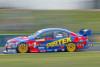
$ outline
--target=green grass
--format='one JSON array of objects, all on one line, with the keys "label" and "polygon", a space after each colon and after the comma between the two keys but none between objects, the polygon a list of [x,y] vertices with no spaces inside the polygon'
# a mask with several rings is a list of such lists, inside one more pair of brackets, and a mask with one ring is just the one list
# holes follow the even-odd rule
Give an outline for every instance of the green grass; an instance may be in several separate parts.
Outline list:
[{"label": "green grass", "polygon": [[0,55],[0,66],[3,67],[19,67],[17,66],[22,67],[99,67],[100,65],[100,52],[56,52],[54,53],[36,53],[20,54],[6,54]]},{"label": "green grass", "polygon": [[[76,33],[82,28],[84,28],[91,29],[93,33],[100,33],[100,29],[99,31],[100,25],[100,11],[80,11],[76,10],[78,11],[70,10],[34,10],[29,12],[31,13],[27,15],[19,14],[18,15],[13,13],[14,14],[9,15],[11,14],[4,14],[3,18],[5,19],[5,20],[5,21],[1,19],[1,22],[0,23],[2,23],[1,27],[5,27],[4,26],[7,27],[7,26],[5,26],[5,22],[8,27],[10,25],[14,27],[15,25],[16,27],[19,26],[25,27],[28,29],[26,30],[11,30],[7,31],[7,30],[0,31],[0,34],[32,34],[38,30],[40,29],[47,28],[64,28],[72,31]],[[0,15],[1,18],[3,16],[1,15]],[[6,20],[5,18],[5,17],[7,18]]]}]

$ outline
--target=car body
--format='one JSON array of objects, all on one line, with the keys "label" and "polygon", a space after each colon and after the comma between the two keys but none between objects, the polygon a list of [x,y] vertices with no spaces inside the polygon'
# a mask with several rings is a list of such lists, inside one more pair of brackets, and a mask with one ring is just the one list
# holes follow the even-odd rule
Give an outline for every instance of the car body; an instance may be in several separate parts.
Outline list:
[{"label": "car body", "polygon": [[83,29],[80,30],[78,34],[76,34],[68,30],[59,28],[46,28],[48,29],[43,29],[38,31],[32,35],[27,37],[19,37],[8,40],[5,46],[6,47],[6,51],[3,52],[8,53],[23,53],[32,52],[30,53],[37,52],[48,52],[63,51],[67,51],[72,52],[78,49],[84,49],[89,48],[88,43],[89,45],[88,36],[89,35],[91,34],[91,30]]}]

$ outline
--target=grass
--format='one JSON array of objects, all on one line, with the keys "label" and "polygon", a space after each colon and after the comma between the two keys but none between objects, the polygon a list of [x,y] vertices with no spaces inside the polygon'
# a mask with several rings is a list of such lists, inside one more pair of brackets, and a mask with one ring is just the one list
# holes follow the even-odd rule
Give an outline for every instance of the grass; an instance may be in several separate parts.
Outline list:
[{"label": "grass", "polygon": [[19,67],[17,66],[26,67],[33,67],[31,66],[36,67],[99,67],[100,65],[100,52],[57,52],[53,53],[36,53],[20,54],[4,54],[0,55],[0,66],[3,67]]},{"label": "grass", "polygon": [[[29,14],[17,14],[11,13],[13,14],[9,13],[11,14],[7,13],[9,14],[2,14],[1,12],[0,17],[4,19],[0,19],[1,21],[0,23],[2,23],[2,25],[0,25],[1,29],[2,27],[7,28],[11,27],[13,28],[7,31],[7,30],[0,31],[0,34],[32,34],[38,30],[40,29],[47,28],[64,28],[72,31],[76,33],[82,28],[84,28],[91,29],[92,31],[92,33],[100,33],[100,29],[99,31],[100,25],[100,11],[80,11],[76,10],[78,11],[72,10],[32,10],[34,11],[29,11]],[[15,29],[14,31],[13,27],[16,27],[14,28],[18,27],[21,28],[19,27],[23,28],[22,30],[18,29],[17,30]],[[13,12],[12,10],[11,12]]]}]

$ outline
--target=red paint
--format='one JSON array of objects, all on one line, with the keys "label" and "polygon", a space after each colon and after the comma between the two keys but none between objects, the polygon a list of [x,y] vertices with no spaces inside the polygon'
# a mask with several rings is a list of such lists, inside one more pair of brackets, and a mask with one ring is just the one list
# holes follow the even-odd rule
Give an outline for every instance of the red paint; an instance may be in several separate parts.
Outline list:
[{"label": "red paint", "polygon": [[74,41],[72,42],[78,43],[79,41],[78,37],[75,37]]},{"label": "red paint", "polygon": [[38,52],[40,51],[36,48],[28,50],[31,52]]},{"label": "red paint", "polygon": [[17,40],[9,42],[10,43],[15,43],[20,40]]},{"label": "red paint", "polygon": [[6,48],[8,48],[8,44],[7,43]]},{"label": "red paint", "polygon": [[53,39],[55,38],[46,38],[42,41],[38,41],[41,42],[42,42]]},{"label": "red paint", "polygon": [[43,41],[38,41],[41,42],[45,42]]},{"label": "red paint", "polygon": [[34,42],[36,41],[29,41],[25,43],[28,44],[29,48],[33,48],[34,46]]},{"label": "red paint", "polygon": [[73,33],[68,33],[73,36],[77,36],[77,35]]},{"label": "red paint", "polygon": [[86,44],[87,42],[86,43],[87,37],[85,39],[82,35],[82,40],[84,40],[84,42],[80,44]]},{"label": "red paint", "polygon": [[60,47],[57,49],[63,49],[65,47],[63,46],[64,47]]},{"label": "red paint", "polygon": [[77,45],[77,49],[83,48],[85,46],[79,45]]},{"label": "red paint", "polygon": [[27,42],[25,43],[27,44],[32,44],[36,41],[29,41]]},{"label": "red paint", "polygon": [[29,48],[34,48],[34,43],[36,43],[36,47],[41,43],[34,41],[29,41],[25,43],[28,44]]},{"label": "red paint", "polygon": [[78,36],[80,37],[75,37],[74,41],[72,42],[79,43],[79,40],[83,40],[85,41],[80,44],[86,44],[86,41],[87,37],[85,38],[82,36]]},{"label": "red paint", "polygon": [[[87,42],[86,43],[87,37],[86,38],[82,36],[78,36],[80,37],[75,37],[74,41],[72,42],[79,43],[79,40],[83,40],[85,41],[79,44],[84,44],[84,46]],[[77,49],[80,49],[84,47],[83,45],[77,45]]]},{"label": "red paint", "polygon": [[46,40],[50,40],[55,38],[49,38]]}]

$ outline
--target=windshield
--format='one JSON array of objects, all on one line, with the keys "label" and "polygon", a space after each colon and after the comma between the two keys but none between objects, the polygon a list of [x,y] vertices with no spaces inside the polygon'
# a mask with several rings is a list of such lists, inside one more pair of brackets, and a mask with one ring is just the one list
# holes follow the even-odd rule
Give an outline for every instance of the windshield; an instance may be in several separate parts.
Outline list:
[{"label": "windshield", "polygon": [[38,32],[37,32],[32,35],[27,37],[34,38],[35,37],[40,33]]}]

